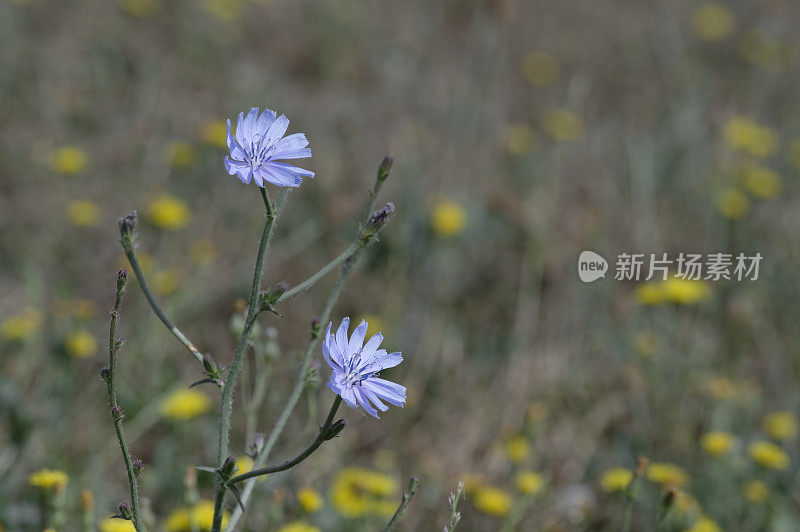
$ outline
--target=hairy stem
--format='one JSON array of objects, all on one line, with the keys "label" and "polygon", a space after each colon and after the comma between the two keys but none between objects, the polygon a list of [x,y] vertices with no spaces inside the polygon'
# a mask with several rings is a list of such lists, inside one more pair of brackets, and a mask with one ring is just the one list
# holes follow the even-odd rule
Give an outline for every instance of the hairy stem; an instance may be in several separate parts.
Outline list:
[{"label": "hairy stem", "polygon": [[[308,343],[303,356],[299,372],[293,389],[287,401],[265,443],[254,458],[254,468],[262,467],[283,430],[297,403],[305,386],[305,377],[318,341],[319,332],[315,331]],[[319,318],[319,323],[322,324],[328,321],[333,307],[338,299],[347,280],[364,247],[368,243],[362,237],[360,227],[351,248],[355,248],[351,255],[341,261],[342,269],[336,284],[329,295],[323,311]],[[366,226],[369,220],[378,194],[389,174],[393,161],[392,156],[386,156],[380,165],[374,186],[370,193],[366,208],[367,213],[361,225]],[[232,515],[226,531],[230,532],[234,530],[236,525],[243,514],[242,508],[237,507]],[[246,505],[254,488],[255,480],[251,478],[246,484],[241,497],[242,503]]]},{"label": "hairy stem", "polygon": [[166,315],[161,308],[150,289],[145,276],[138,261],[135,251],[132,246],[123,245],[124,251],[135,274],[140,287],[143,293],[154,312],[162,322],[169,330],[189,351],[202,366],[203,362],[203,356],[193,343],[173,323]]},{"label": "hairy stem", "polygon": [[342,253],[309,278],[296,286],[286,291],[278,298],[277,302],[283,301],[301,293],[309,289],[321,279],[341,264],[353,256],[360,246],[358,242],[354,242]]},{"label": "hairy stem", "polygon": [[[233,392],[242,366],[243,360],[250,334],[259,312],[258,303],[258,294],[260,287],[265,259],[273,233],[278,214],[267,194],[265,189],[258,187],[265,205],[266,219],[260,242],[255,265],[252,285],[248,303],[248,310],[243,330],[237,343],[232,362],[226,378],[221,397],[220,406],[218,456],[218,467],[221,468],[228,455],[230,431],[230,423],[233,407]],[[222,482],[218,479],[212,532],[219,532],[221,527],[222,511],[226,488]],[[285,200],[289,190],[285,188],[278,203],[278,211]]]},{"label": "hairy stem", "polygon": [[117,286],[114,308],[111,314],[111,320],[109,334],[109,362],[108,371],[104,375],[107,387],[107,392],[117,439],[122,453],[129,481],[132,511],[132,521],[137,532],[144,532],[145,528],[141,516],[138,494],[137,480],[128,446],[125,437],[122,424],[123,414],[117,398],[117,355],[119,347],[115,334],[122,300],[127,288],[127,272],[121,270],[118,275]]},{"label": "hairy stem", "polygon": [[324,443],[329,430],[334,421],[334,418],[342,401],[341,397],[337,395],[334,400],[326,420],[321,428],[317,437],[304,451],[294,458],[278,465],[258,468],[234,477],[229,481],[232,483],[237,483],[245,480],[286,470],[291,468],[305,460]]},{"label": "hairy stem", "polygon": [[383,530],[383,532],[390,532],[394,530],[399,522],[404,517],[406,510],[412,499],[416,494],[418,487],[418,481],[417,477],[411,477],[408,486],[408,493],[403,493],[400,505],[389,522]]}]

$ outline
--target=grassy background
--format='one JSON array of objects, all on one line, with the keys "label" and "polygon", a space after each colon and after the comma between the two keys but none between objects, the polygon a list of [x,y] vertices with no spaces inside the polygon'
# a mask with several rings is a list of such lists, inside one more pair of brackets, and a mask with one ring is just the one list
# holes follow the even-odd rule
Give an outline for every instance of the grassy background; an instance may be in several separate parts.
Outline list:
[{"label": "grassy background", "polygon": [[[264,284],[301,281],[349,245],[380,158],[391,151],[397,163],[381,199],[395,202],[397,214],[362,260],[332,315],[380,321],[388,347],[402,350],[407,359],[389,377],[408,386],[409,403],[375,421],[348,410],[346,432],[297,469],[261,482],[244,530],[270,530],[298,517],[325,530],[375,530],[383,517],[344,518],[331,500],[336,472],[355,465],[382,471],[402,487],[412,473],[422,482],[402,529],[439,529],[447,520],[447,494],[466,475],[502,489],[515,501],[509,518],[481,508],[477,486],[462,505],[464,530],[619,530],[626,498],[602,490],[599,479],[609,467],[635,468],[638,456],[677,464],[689,474],[678,500],[698,502],[670,507],[658,524],[664,530],[689,530],[703,513],[728,530],[796,530],[800,523],[797,440],[780,441],[791,460],[785,471],[759,467],[748,455],[748,444],[764,437],[763,420],[770,411],[798,409],[798,179],[800,124],[797,22],[800,6],[787,0],[737,0],[703,18],[697,2],[464,0],[392,2],[247,0],[0,1],[0,322],[24,316],[21,335],[6,327],[0,350],[0,522],[8,530],[41,530],[40,495],[27,478],[43,466],[66,471],[71,479],[62,495],[70,523],[63,530],[78,530],[80,491],[93,490],[97,520],[112,514],[127,493],[99,377],[116,272],[124,264],[115,221],[134,208],[142,213],[140,248],[167,312],[200,348],[228,362],[234,345],[230,327],[247,292],[263,213],[259,196],[223,171],[224,151],[205,129],[252,106],[271,107],[291,118],[290,132],[306,132],[315,156],[301,165],[318,173],[293,194],[278,229]],[[194,496],[184,485],[187,467],[211,464],[216,454],[215,410],[181,423],[163,419],[157,408],[164,395],[199,378],[195,363],[154,317],[134,282],[123,307],[122,397],[134,451],[148,464],[140,483],[157,523]],[[607,279],[586,285],[576,277],[576,256],[586,248],[612,259],[621,252],[760,252],[764,258],[759,281],[709,283],[709,295],[694,304],[642,305],[634,283]],[[280,357],[269,365],[268,394],[256,428],[268,432],[293,380],[310,321],[320,310],[333,278],[281,307],[285,317],[260,320],[277,328]],[[310,439],[331,398],[326,388],[306,394],[272,458],[281,460]],[[665,486],[644,479],[633,515],[633,530],[655,530]],[[170,231],[151,214],[155,199],[175,197],[189,210]],[[724,430],[736,438],[730,454],[711,459],[698,442],[710,430]],[[546,487],[533,497],[520,495],[513,482],[519,469],[541,473]],[[324,496],[324,507],[310,516],[297,505],[296,491],[309,485]],[[746,500],[740,486],[753,478],[766,482],[770,495],[761,503]],[[249,442],[239,403],[232,446],[243,453]],[[98,340],[77,357],[68,339],[83,330]],[[754,166],[776,172],[780,188],[747,177]],[[768,129],[730,132],[738,116]],[[71,155],[57,150],[74,145],[87,159],[68,169]],[[198,496],[212,498],[212,479],[199,475]],[[436,221],[436,213],[449,221],[464,215],[450,233]],[[216,404],[217,391],[200,388]]]}]

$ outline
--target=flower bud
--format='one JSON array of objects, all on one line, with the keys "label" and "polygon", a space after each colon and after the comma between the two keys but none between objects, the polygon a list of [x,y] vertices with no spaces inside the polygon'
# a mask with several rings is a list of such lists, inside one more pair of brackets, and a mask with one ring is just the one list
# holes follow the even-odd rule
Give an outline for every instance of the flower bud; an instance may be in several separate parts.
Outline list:
[{"label": "flower bud", "polygon": [[136,237],[137,212],[135,210],[123,218],[119,219],[119,227],[122,245],[127,250],[132,250],[135,243]]},{"label": "flower bud", "polygon": [[133,460],[132,465],[134,473],[135,476],[138,477],[144,467],[144,462],[140,459],[135,459],[137,460]]},{"label": "flower bud", "polygon": [[109,366],[105,366],[99,370],[99,374],[103,380],[107,382],[110,377],[110,370]]},{"label": "flower bud", "polygon": [[119,513],[117,517],[127,520],[131,520],[133,516],[130,508],[127,503],[121,503],[118,508]]},{"label": "flower bud", "polygon": [[381,183],[387,179],[390,173],[394,160],[393,155],[389,154],[384,157],[381,163],[378,170],[377,179],[378,183]]},{"label": "flower bud", "polygon": [[367,243],[374,239],[377,234],[389,218],[394,214],[395,208],[393,203],[387,202],[383,208],[375,212],[371,215],[367,224],[361,231],[361,239],[363,243]]},{"label": "flower bud", "polygon": [[254,437],[253,441],[251,445],[251,455],[255,455],[261,452],[265,443],[265,435],[262,433],[256,433]]},{"label": "flower bud", "polygon": [[288,289],[288,285],[284,280],[266,290],[259,293],[259,305],[261,310],[272,310],[272,305],[276,303],[283,294]]},{"label": "flower bud", "polygon": [[235,463],[236,459],[232,456],[228,456],[225,461],[220,471],[220,475],[221,475],[223,479],[227,480],[231,478],[234,472],[235,468]]},{"label": "flower bud", "polygon": [[123,408],[119,406],[114,406],[112,409],[112,416],[115,421],[120,421],[125,418],[123,417],[125,416]]},{"label": "flower bud", "polygon": [[125,292],[127,288],[127,278],[128,274],[126,269],[122,269],[118,271],[117,282],[117,291],[121,293]]},{"label": "flower bud", "polygon": [[346,426],[346,419],[340,419],[332,424],[328,429],[323,440],[327,441],[339,435]]}]

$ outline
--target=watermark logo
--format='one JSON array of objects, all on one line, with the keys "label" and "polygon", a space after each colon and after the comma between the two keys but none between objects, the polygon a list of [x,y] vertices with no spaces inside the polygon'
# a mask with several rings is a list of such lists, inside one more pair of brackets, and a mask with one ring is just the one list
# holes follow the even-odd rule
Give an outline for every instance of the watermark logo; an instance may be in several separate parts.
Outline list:
[{"label": "watermark logo", "polygon": [[592,251],[585,250],[581,253],[578,260],[578,273],[581,281],[585,283],[592,282],[600,278],[604,278],[609,266],[607,261],[600,255]]},{"label": "watermark logo", "polygon": [[[759,252],[753,255],[726,253],[714,253],[702,254],[682,253],[672,256],[667,254],[621,253],[616,257],[614,279],[618,281],[635,281],[666,280],[671,277],[687,280],[704,280],[713,282],[727,280],[743,281],[747,280],[754,281],[758,280],[762,256]],[[589,250],[581,252],[578,261],[578,273],[581,281],[588,283],[605,277],[609,267],[608,262],[598,254]]]}]

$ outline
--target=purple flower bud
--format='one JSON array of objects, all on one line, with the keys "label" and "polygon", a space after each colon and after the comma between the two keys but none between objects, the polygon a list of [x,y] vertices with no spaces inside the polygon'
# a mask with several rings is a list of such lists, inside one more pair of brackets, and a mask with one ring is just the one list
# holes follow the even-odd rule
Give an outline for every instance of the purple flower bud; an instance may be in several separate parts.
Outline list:
[{"label": "purple flower bud", "polygon": [[112,415],[114,420],[117,421],[124,419],[125,414],[123,408],[119,406],[114,406],[112,409]]},{"label": "purple flower bud", "polygon": [[99,373],[102,379],[107,382],[110,377],[110,370],[109,366],[105,366],[99,370]]},{"label": "purple flower bud", "polygon": [[340,419],[332,424],[328,429],[323,440],[327,441],[339,435],[346,426],[346,419]]},{"label": "purple flower bud", "polygon": [[139,459],[135,459],[132,463],[134,474],[138,477],[142,470],[144,466],[143,460]]},{"label": "purple flower bud", "polygon": [[362,242],[366,243],[372,240],[390,217],[394,214],[395,210],[393,203],[387,202],[383,208],[373,213],[366,225],[362,230],[361,235]]}]

